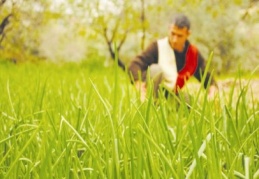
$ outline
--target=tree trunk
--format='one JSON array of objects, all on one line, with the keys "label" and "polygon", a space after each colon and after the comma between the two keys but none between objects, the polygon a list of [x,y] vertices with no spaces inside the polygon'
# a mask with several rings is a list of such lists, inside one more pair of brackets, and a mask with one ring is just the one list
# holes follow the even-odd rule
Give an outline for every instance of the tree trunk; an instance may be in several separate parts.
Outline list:
[{"label": "tree trunk", "polygon": [[146,21],[145,16],[145,0],[141,0],[141,20],[142,32],[141,45],[141,49],[143,50],[145,46],[146,29],[145,24],[145,19]]},{"label": "tree trunk", "polygon": [[[8,25],[10,21],[9,20],[12,15],[13,14],[10,14],[6,16],[2,21],[0,25],[0,37],[1,35],[0,40],[0,45],[3,40],[5,36],[5,35],[4,31],[7,26]],[[4,1],[0,2],[3,3],[3,2]]]},{"label": "tree trunk", "polygon": [[[118,56],[119,55],[116,56],[115,52],[112,47],[112,44],[110,43],[108,43],[108,46],[110,55],[115,62],[117,57],[119,59],[117,59],[118,61],[119,68],[120,66],[124,72],[126,69],[125,65],[120,59]],[[117,51],[117,54],[119,53],[118,49]]]},{"label": "tree trunk", "polygon": [[[113,49],[112,45],[114,42],[114,38],[116,34],[117,28],[117,27],[113,30],[113,34],[111,38],[108,37],[107,28],[106,26],[103,30],[103,34],[107,44],[111,58],[115,61],[116,60],[118,60],[118,64],[120,68],[125,71],[126,69],[125,65],[121,60],[118,55],[121,48],[126,39],[127,35],[127,33],[124,34],[124,36],[117,47],[116,45]],[[117,52],[117,56],[116,54]]]},{"label": "tree trunk", "polygon": [[5,27],[9,24],[10,20],[9,22],[9,18],[13,15],[11,14],[10,14],[6,16],[2,21],[0,25],[0,34],[1,36],[4,32]]}]

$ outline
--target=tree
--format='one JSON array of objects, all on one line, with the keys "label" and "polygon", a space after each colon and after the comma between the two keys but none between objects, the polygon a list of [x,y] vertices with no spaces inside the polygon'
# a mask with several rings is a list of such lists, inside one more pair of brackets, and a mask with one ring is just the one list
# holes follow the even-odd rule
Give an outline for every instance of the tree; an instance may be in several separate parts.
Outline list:
[{"label": "tree", "polygon": [[[5,37],[6,35],[6,29],[8,25],[10,22],[10,18],[12,17],[12,13],[10,12],[4,12],[2,20],[0,24],[0,46],[1,44],[1,43]],[[0,3],[0,9],[3,9],[4,4],[5,6],[6,0],[1,0]],[[1,15],[2,17],[2,14]]]},{"label": "tree", "polygon": [[1,43],[2,48],[1,49],[1,54],[2,58],[9,59],[16,62],[31,59],[30,57],[35,56],[38,60],[38,56],[37,47],[39,38],[38,37],[39,30],[42,26],[43,22],[44,5],[48,4],[45,1],[43,4],[40,0],[36,2],[32,0],[30,2],[14,1],[6,1],[2,7],[2,11],[12,15],[8,16],[13,20],[10,22],[8,17],[9,26],[8,35],[6,29],[4,32],[4,38]]},{"label": "tree", "polygon": [[12,14],[10,14],[6,16],[2,21],[0,25],[0,36],[1,34],[0,45],[3,40],[5,36],[5,30],[7,26],[10,22],[10,18],[12,17]]},{"label": "tree", "polygon": [[[103,59],[107,58],[115,60],[116,55],[120,57],[119,65],[124,69],[127,61],[141,51],[147,44],[156,39],[167,35],[167,26],[172,16],[177,13],[184,13],[188,15],[192,23],[191,31],[192,29],[191,42],[196,44],[206,59],[212,51],[214,52],[213,65],[216,70],[224,73],[229,71],[229,69],[237,69],[239,63],[247,59],[243,69],[250,70],[257,64],[258,54],[258,22],[259,18],[258,14],[258,0],[235,0],[231,1],[211,0],[207,1],[199,0],[190,0],[168,1],[151,0],[147,1],[143,0],[136,1],[124,0],[94,0],[86,2],[82,0],[72,0],[60,2],[48,0],[30,0],[26,1],[0,0],[0,28],[1,56],[7,58],[20,60],[37,59],[43,56],[47,59],[56,59],[60,58],[72,59],[76,53],[78,59]],[[50,35],[57,37],[51,33],[55,25],[61,27],[66,32],[58,33],[58,41],[63,46],[57,46],[55,50],[46,39],[51,39]],[[45,52],[52,49],[51,54],[57,53],[61,55],[52,56]],[[68,50],[72,46],[75,53]]]},{"label": "tree", "polygon": [[[98,1],[93,1],[92,7],[94,7],[92,12],[92,16],[95,16],[91,24],[96,33],[100,35],[104,40],[108,48],[109,53],[111,58],[114,60],[118,57],[116,54],[119,54],[122,47],[125,42],[128,35],[130,31],[134,30],[134,24],[128,22],[136,18],[131,4],[127,1],[115,1],[109,0],[111,1],[105,1],[101,3]],[[118,58],[118,65],[125,71],[125,64]]]}]

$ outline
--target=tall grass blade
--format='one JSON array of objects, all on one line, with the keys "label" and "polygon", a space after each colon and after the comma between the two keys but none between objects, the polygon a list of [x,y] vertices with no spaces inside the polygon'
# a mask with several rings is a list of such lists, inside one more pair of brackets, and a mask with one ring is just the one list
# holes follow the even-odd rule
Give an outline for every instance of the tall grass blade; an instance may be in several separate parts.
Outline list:
[{"label": "tall grass blade", "polygon": [[[210,132],[206,137],[206,138],[202,144],[198,151],[198,157],[201,157],[203,154],[206,148],[206,144],[211,140],[212,135]],[[193,173],[194,170],[197,163],[196,159],[194,159],[192,163],[186,176],[186,179],[190,178],[192,173]]]}]

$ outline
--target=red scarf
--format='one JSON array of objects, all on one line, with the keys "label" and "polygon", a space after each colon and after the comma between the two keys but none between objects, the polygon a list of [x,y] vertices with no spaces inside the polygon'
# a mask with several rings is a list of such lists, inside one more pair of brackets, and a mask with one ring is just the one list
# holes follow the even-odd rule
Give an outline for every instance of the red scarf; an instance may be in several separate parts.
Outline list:
[{"label": "red scarf", "polygon": [[176,83],[176,89],[175,87],[176,92],[183,87],[186,81],[195,73],[198,63],[198,51],[196,47],[192,45],[189,45],[188,50],[187,48],[186,59],[185,65],[178,73],[178,75]]}]

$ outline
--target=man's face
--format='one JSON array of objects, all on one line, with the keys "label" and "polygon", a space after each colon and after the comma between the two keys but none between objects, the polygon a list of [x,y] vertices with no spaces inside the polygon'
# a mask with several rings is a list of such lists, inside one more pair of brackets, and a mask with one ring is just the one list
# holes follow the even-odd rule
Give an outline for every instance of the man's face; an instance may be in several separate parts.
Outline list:
[{"label": "man's face", "polygon": [[182,52],[184,48],[184,45],[190,33],[188,29],[186,27],[180,28],[174,25],[171,25],[169,31],[169,42],[172,48],[177,51],[180,52]]}]

